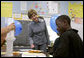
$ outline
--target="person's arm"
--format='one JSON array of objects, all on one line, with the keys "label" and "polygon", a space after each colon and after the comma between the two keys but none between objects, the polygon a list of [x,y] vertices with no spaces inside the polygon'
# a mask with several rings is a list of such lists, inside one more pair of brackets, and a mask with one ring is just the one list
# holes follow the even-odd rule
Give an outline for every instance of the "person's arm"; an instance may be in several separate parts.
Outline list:
[{"label": "person's arm", "polygon": [[8,27],[9,26],[2,28],[1,29],[1,35],[7,34],[10,30]]},{"label": "person's arm", "polygon": [[33,32],[30,25],[28,27],[29,31],[28,34],[28,38],[30,42],[31,48],[34,48],[33,39],[32,41]]},{"label": "person's arm", "polygon": [[55,41],[51,50],[49,50],[49,54],[53,55],[53,54],[58,46],[59,44],[59,39],[58,37]]},{"label": "person's arm", "polygon": [[8,35],[6,34],[5,34],[1,36],[1,47],[4,45],[6,36]]},{"label": "person's arm", "polygon": [[55,52],[55,51],[59,45],[60,41],[60,37],[56,39],[53,46],[53,52]]},{"label": "person's arm", "polygon": [[68,56],[68,50],[69,46],[68,48],[69,41],[69,37],[68,39],[67,34],[63,35],[60,37],[60,42],[58,46],[53,54],[54,57],[66,57],[67,54]]},{"label": "person's arm", "polygon": [[47,41],[47,45],[50,45],[50,41],[48,32],[47,27],[45,22],[44,20],[45,26],[45,30],[46,28],[45,32]]},{"label": "person's arm", "polygon": [[14,29],[15,29],[15,27],[14,23],[10,24],[9,26],[1,28],[1,36],[8,33],[9,32]]},{"label": "person's arm", "polygon": [[10,24],[9,26],[2,28],[1,29],[1,46],[4,44],[5,40],[6,37],[8,32],[10,32],[10,31],[15,29],[15,27],[14,23]]}]

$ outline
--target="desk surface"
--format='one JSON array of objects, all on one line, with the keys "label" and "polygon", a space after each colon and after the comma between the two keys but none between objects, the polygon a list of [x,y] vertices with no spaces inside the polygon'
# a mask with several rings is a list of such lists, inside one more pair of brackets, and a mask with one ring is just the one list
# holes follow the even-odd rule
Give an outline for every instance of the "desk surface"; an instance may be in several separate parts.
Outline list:
[{"label": "desk surface", "polygon": [[[44,53],[35,53],[23,52],[19,52],[19,55],[14,55],[11,57],[46,57],[48,56]],[[1,57],[7,57],[6,54],[6,52],[1,52]],[[16,52],[16,51],[15,50],[15,52]],[[17,50],[17,52],[18,52],[18,51]],[[13,53],[14,53],[14,52],[13,51]]]},{"label": "desk surface", "polygon": [[[40,53],[29,53],[25,51],[30,50],[32,49],[21,49],[21,51],[13,51],[13,54],[15,52],[19,52],[21,54],[17,55],[13,55],[12,57],[49,57],[49,54],[46,52],[45,54],[44,52]],[[3,46],[1,50],[1,57],[8,57],[4,55],[6,55],[6,54],[5,50],[6,52],[6,48]],[[52,57],[52,56],[51,55],[51,57]]]}]

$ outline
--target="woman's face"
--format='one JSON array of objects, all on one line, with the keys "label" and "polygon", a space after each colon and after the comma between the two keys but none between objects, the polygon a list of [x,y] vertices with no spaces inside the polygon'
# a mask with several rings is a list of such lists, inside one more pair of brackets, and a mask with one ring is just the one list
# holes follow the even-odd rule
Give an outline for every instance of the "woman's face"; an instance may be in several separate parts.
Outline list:
[{"label": "woman's face", "polygon": [[33,14],[31,17],[32,20],[36,22],[38,22],[38,18],[36,14]]}]

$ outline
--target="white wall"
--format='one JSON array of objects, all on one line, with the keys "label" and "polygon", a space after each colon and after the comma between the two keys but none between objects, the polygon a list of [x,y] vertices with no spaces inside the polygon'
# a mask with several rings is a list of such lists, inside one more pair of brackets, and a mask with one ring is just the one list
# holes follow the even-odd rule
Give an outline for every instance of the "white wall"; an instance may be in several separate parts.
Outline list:
[{"label": "white wall", "polygon": [[50,18],[49,17],[47,18],[48,17],[44,18],[46,23],[49,35],[50,42],[51,41],[53,41],[54,43],[55,39],[57,39],[59,37],[56,32],[53,31],[50,26]]},{"label": "white wall", "polygon": [[81,24],[76,23],[73,21],[71,21],[71,24],[72,28],[77,29],[79,32],[78,33],[82,40],[83,42],[83,23]]}]

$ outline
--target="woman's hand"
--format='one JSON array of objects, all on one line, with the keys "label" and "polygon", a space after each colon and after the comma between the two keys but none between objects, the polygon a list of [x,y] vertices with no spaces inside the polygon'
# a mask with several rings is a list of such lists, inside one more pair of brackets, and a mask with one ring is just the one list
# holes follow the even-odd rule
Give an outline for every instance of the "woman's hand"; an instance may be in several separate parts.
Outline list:
[{"label": "woman's hand", "polygon": [[31,46],[31,48],[34,48],[35,47],[33,43]]}]

